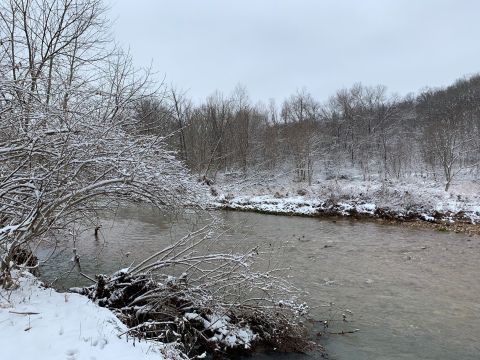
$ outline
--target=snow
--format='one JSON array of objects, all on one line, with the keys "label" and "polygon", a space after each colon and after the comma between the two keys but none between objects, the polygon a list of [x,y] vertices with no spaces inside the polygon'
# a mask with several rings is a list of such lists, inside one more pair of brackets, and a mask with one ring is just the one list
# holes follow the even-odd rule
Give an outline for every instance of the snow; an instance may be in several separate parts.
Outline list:
[{"label": "snow", "polygon": [[367,203],[365,204],[361,204],[356,207],[356,208],[359,213],[374,214],[376,209],[376,205],[375,204]]},{"label": "snow", "polygon": [[[378,212],[387,212],[399,219],[414,215],[420,220],[431,222],[443,221],[450,222],[457,218],[461,218],[475,224],[480,222],[480,182],[472,180],[459,181],[452,185],[449,191],[445,191],[442,185],[428,180],[413,177],[405,179],[384,181],[380,179],[365,181],[354,179],[343,180],[339,179],[330,180],[321,179],[309,186],[304,183],[294,182],[285,177],[276,177],[271,181],[258,182],[245,180],[236,182],[220,177],[217,183],[214,187],[219,196],[211,196],[210,203],[215,207],[279,214],[313,216],[323,213],[328,213],[346,216],[357,214],[375,217]],[[442,218],[438,217],[439,213],[443,214]]]},{"label": "snow", "polygon": [[187,313],[183,315],[188,321],[193,320],[203,322],[204,328],[212,331],[215,334],[209,340],[213,342],[220,342],[232,348],[240,345],[247,349],[251,347],[253,341],[255,340],[256,336],[250,328],[248,324],[243,326],[236,325],[231,323],[231,319],[227,316],[214,313],[203,317],[196,313]]},{"label": "snow", "polygon": [[[263,195],[261,196],[237,196],[230,199],[220,198],[213,201],[213,204],[218,207],[227,204],[229,208],[234,209],[259,211],[268,213],[306,215],[315,215],[321,210],[326,210],[325,201],[318,199],[314,199],[301,196],[287,197],[279,199],[271,195]],[[362,214],[369,214],[373,215],[376,209],[376,205],[369,203],[352,204],[344,202],[340,202],[336,204],[337,211],[343,215],[348,215],[353,210]]]},{"label": "snow", "polygon": [[32,275],[26,273],[18,276],[19,288],[12,291],[0,290],[0,346],[2,357],[6,359],[91,360],[114,360],[181,358],[180,353],[170,345],[135,340],[122,335],[127,329],[114,314],[107,309],[98,306],[85,297],[77,294],[67,294],[59,293],[52,289],[43,288],[40,282]]},{"label": "snow", "polygon": [[220,198],[214,201],[214,205],[220,206],[227,201],[230,208],[234,209],[251,210],[262,211],[272,213],[283,213],[287,214],[292,213],[306,215],[311,215],[316,213],[319,203],[318,201],[306,199],[300,196],[278,199],[271,195],[264,195],[260,196],[239,196],[229,200],[227,200]]},{"label": "snow", "polygon": [[9,235],[13,234],[20,226],[21,225],[9,225],[2,228],[0,228],[0,235],[4,234]]},{"label": "snow", "polygon": [[420,215],[423,220],[430,222],[434,222],[435,220],[435,218],[424,213],[423,213]]}]

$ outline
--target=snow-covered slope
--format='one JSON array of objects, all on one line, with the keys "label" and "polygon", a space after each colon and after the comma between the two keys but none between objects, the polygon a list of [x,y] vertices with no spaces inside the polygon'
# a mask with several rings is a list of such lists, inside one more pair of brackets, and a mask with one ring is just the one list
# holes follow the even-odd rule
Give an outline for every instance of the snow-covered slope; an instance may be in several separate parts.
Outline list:
[{"label": "snow-covered slope", "polygon": [[77,294],[67,294],[59,293],[52,289],[43,288],[33,275],[23,274],[18,278],[19,288],[13,291],[0,290],[0,358],[24,360],[30,359],[53,360],[57,359],[68,360],[118,360],[180,358],[180,354],[171,347],[156,343],[139,342],[120,334],[126,332],[126,327],[109,310],[98,306],[85,297]]}]

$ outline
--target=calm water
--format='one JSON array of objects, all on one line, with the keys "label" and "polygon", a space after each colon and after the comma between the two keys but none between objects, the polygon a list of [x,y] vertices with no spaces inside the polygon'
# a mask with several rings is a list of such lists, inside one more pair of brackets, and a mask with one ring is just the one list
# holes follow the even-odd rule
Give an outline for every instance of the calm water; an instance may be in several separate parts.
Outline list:
[{"label": "calm water", "polygon": [[[425,230],[416,230],[373,223],[347,220],[324,220],[296,217],[287,217],[235,212],[215,212],[229,229],[222,238],[219,248],[250,247],[254,244],[262,244],[283,249],[275,251],[282,265],[292,266],[292,282],[309,292],[307,298],[315,318],[332,319],[329,330],[334,332],[359,328],[359,332],[342,336],[333,334],[322,340],[331,359],[480,359],[480,238]],[[93,231],[79,236],[76,246],[82,259],[95,259],[88,263],[82,260],[82,271],[89,274],[109,273],[147,256],[209,220],[207,215],[187,214],[172,216],[141,207],[120,210],[115,217],[109,216],[104,219],[100,239],[95,241]],[[48,282],[70,270],[71,246],[63,244],[60,252],[46,263],[42,270],[42,275]],[[55,282],[58,287],[86,284],[85,279],[74,276]],[[347,315],[347,322],[341,321],[343,312]],[[301,357],[305,359],[318,356],[314,355]],[[285,359],[299,356],[280,356]],[[334,306],[325,307],[330,301]]]}]

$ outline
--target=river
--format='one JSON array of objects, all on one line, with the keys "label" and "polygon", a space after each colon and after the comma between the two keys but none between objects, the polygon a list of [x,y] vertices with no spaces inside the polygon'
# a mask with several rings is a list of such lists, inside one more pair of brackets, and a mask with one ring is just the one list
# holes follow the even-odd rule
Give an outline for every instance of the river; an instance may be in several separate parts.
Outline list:
[{"label": "river", "polygon": [[[213,214],[223,219],[224,226],[228,229],[218,246],[226,248],[240,244],[248,248],[257,243],[274,247],[282,265],[292,267],[292,282],[309,292],[307,298],[315,318],[331,320],[328,331],[332,332],[360,329],[354,334],[324,336],[320,339],[331,359],[345,360],[384,359],[480,359],[480,238],[457,234],[345,219],[322,219],[266,215],[251,213],[220,211]],[[141,207],[121,209],[115,216],[105,216],[99,240],[94,238],[93,231],[79,236],[76,247],[82,261],[82,271],[89,274],[110,273],[141,259],[208,221],[209,215],[192,213],[172,215]],[[71,269],[71,244],[59,244],[59,251],[42,266],[42,277],[48,282]],[[70,277],[56,281],[55,286],[62,287],[85,284],[85,280],[73,272]],[[280,358],[311,358],[317,355],[303,356],[286,355]]]}]

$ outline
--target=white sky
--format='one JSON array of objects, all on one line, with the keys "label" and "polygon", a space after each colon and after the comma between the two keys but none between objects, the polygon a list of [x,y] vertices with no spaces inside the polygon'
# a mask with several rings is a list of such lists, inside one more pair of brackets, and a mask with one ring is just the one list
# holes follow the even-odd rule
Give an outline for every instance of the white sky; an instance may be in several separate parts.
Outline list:
[{"label": "white sky", "polygon": [[320,101],[325,100],[337,90],[359,82],[369,85],[384,84],[390,91],[404,95],[427,86],[447,85],[459,77],[480,71],[480,0],[246,0],[110,0],[112,17],[116,19],[114,31],[117,40],[125,47],[129,47],[138,66],[150,66],[169,82],[187,91],[195,101],[205,97],[217,89],[229,94],[238,82],[246,86],[252,100],[282,99],[304,86]]}]

